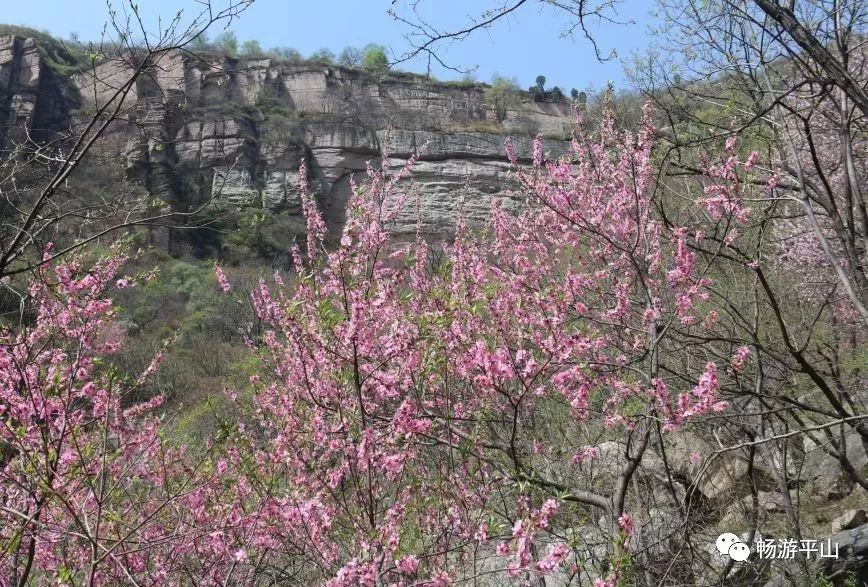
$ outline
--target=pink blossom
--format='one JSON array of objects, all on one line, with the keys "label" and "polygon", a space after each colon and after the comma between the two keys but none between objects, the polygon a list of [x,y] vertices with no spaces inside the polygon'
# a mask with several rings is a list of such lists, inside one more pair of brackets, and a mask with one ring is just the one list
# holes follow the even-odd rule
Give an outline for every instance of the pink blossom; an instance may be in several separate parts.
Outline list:
[{"label": "pink blossom", "polygon": [[589,446],[581,449],[573,454],[571,459],[574,464],[578,464],[583,462],[597,458],[599,455],[599,449],[593,446]]},{"label": "pink blossom", "polygon": [[617,587],[617,575],[614,573],[610,573],[605,579],[601,578],[597,578],[594,580],[593,587]]},{"label": "pink blossom", "polygon": [[231,289],[231,285],[225,275],[222,269],[219,265],[215,265],[215,274],[219,285],[221,289],[224,293],[228,293]]},{"label": "pink blossom", "polygon": [[572,550],[564,543],[550,545],[546,553],[536,564],[537,571],[543,576],[551,574],[560,567],[563,562]]},{"label": "pink blossom", "polygon": [[635,525],[633,519],[629,514],[625,512],[618,519],[618,525],[622,532],[623,532],[629,536],[632,535],[635,529]]},{"label": "pink blossom", "polygon": [[[407,188],[415,157],[397,167],[387,155],[369,165],[364,187],[352,180],[341,247],[325,247],[327,228],[302,167],[300,189],[308,245],[290,247],[295,278],[258,282],[249,300],[262,328],[243,350],[260,355],[263,372],[251,376],[242,400],[231,389],[226,392],[239,416],[194,452],[164,434],[155,411],[165,399],[159,395],[126,409],[125,399],[139,395],[169,353],[166,343],[138,382],[140,389],[108,377],[104,354],[118,345],[106,335],[114,310],[106,289],[117,283],[118,262],[44,264],[30,288],[34,317],[0,345],[0,405],[4,420],[22,424],[0,434],[17,449],[0,475],[15,476],[1,487],[24,487],[28,491],[3,493],[4,504],[16,511],[35,511],[41,481],[28,478],[22,455],[48,462],[43,446],[68,447],[56,455],[58,474],[41,523],[28,530],[37,547],[40,573],[81,559],[73,574],[86,576],[90,542],[69,530],[107,506],[105,537],[131,536],[118,545],[123,564],[105,558],[99,583],[124,581],[128,572],[141,584],[176,584],[185,568],[201,569],[203,584],[256,583],[255,572],[302,554],[312,581],[332,587],[406,585],[422,564],[408,549],[425,548],[425,585],[450,583],[450,571],[464,572],[471,549],[494,538],[509,574],[522,578],[555,573],[571,554],[560,541],[576,510],[536,490],[515,496],[518,456],[539,462],[539,473],[570,486],[591,471],[584,463],[600,456],[598,447],[560,444],[594,442],[602,421],[604,437],[618,441],[657,417],[671,431],[697,416],[725,409],[720,390],[738,367],[719,373],[712,362],[691,373],[696,356],[712,355],[701,341],[723,328],[712,313],[707,263],[717,249],[737,260],[736,229],[749,219],[742,174],[755,160],[740,164],[733,137],[723,158],[702,160],[707,179],[701,203],[683,202],[683,212],[661,220],[652,159],[654,125],[649,107],[637,132],[620,132],[609,116],[591,138],[577,137],[564,157],[547,162],[541,138],[532,143],[533,166],[513,167],[515,197],[528,202],[523,209],[494,208],[489,228],[474,227],[463,217],[435,269],[420,230],[414,243],[394,240],[391,231],[409,200]],[[635,522],[624,513],[613,549],[624,551]],[[104,500],[90,482],[103,474],[118,493]],[[659,353],[667,369],[649,374],[652,353]],[[613,490],[606,474],[593,479],[603,496]],[[488,519],[511,519],[512,529],[488,528]],[[615,584],[622,563],[617,561],[602,585]],[[214,268],[221,290],[232,290],[219,265]],[[0,527],[21,522],[0,511]],[[506,142],[507,158],[517,164],[517,152]],[[569,405],[553,420],[551,408]],[[515,460],[504,448],[513,438]]]},{"label": "pink blossom", "polygon": [[750,349],[745,346],[740,346],[734,353],[731,360],[731,366],[734,372],[740,372],[744,369],[746,361],[750,355]]},{"label": "pink blossom", "polygon": [[540,508],[537,515],[537,525],[542,528],[548,528],[550,518],[556,513],[559,508],[558,502],[553,499],[547,499]]},{"label": "pink blossom", "polygon": [[478,528],[473,537],[477,542],[483,542],[489,540],[489,527],[487,523],[482,523]]},{"label": "pink blossom", "polygon": [[415,556],[411,555],[407,555],[396,562],[397,569],[403,574],[407,574],[407,575],[415,573],[418,568],[419,564],[419,560]]}]

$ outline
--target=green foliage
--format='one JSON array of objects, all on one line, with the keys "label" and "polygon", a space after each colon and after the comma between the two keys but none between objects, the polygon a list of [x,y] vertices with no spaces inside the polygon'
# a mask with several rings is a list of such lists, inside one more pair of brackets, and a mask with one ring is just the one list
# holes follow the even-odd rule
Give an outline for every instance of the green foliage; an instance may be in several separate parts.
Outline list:
[{"label": "green foliage", "polygon": [[217,37],[214,42],[216,47],[231,57],[237,56],[238,52],[238,41],[236,35],[231,31],[226,31]]},{"label": "green foliage", "polygon": [[197,402],[184,406],[176,420],[172,422],[173,435],[187,444],[200,449],[204,439],[216,438],[219,433],[222,423],[232,412],[233,407],[224,394],[215,394],[206,397]]},{"label": "green foliage", "polygon": [[363,61],[363,67],[368,71],[378,73],[382,73],[388,69],[389,63],[385,47],[374,44],[370,44],[364,48]]},{"label": "green foliage", "polygon": [[529,87],[528,90],[534,102],[539,102],[544,101],[545,97],[545,93],[539,90],[538,86],[534,85]]},{"label": "green foliage", "polygon": [[515,78],[508,78],[495,74],[492,78],[490,86],[485,93],[485,103],[494,110],[496,119],[500,122],[506,119],[508,110],[517,106],[519,102],[520,95],[518,86]]},{"label": "green foliage", "polygon": [[250,329],[258,324],[246,300],[246,292],[257,282],[258,269],[230,270],[233,282],[238,284],[238,296],[227,296],[218,290],[212,263],[177,260],[158,261],[159,270],[155,278],[131,288],[115,291],[116,302],[120,308],[120,322],[127,327],[127,343],[114,359],[118,367],[134,379],[142,372],[167,339],[175,338],[169,347],[165,361],[153,378],[129,401],[140,401],[158,392],[164,393],[171,405],[197,406],[232,375],[232,366],[241,362],[252,353],[241,343],[242,337],[254,334]]},{"label": "green foliage", "polygon": [[541,94],[545,94],[545,89],[546,77],[542,75],[538,75],[535,80],[536,86],[538,90]]},{"label": "green foliage", "polygon": [[294,217],[283,214],[274,214],[266,210],[258,209],[250,209],[239,212],[235,229],[225,238],[223,245],[223,254],[228,262],[242,264],[248,262],[253,256],[268,259],[277,259],[288,251],[296,236],[304,233],[305,228],[303,222]]},{"label": "green foliage", "polygon": [[204,31],[200,33],[200,34],[193,38],[190,44],[190,48],[195,51],[201,51],[206,49],[210,46],[207,33]]},{"label": "green foliage", "polygon": [[860,583],[857,575],[853,571],[838,576],[834,579],[821,575],[815,578],[817,587],[858,587]]},{"label": "green foliage", "polygon": [[321,48],[310,55],[309,60],[329,65],[333,64],[335,60],[335,57],[333,52],[327,48]]},{"label": "green foliage", "polygon": [[293,64],[300,63],[304,60],[303,57],[299,51],[293,48],[287,47],[274,47],[267,52],[268,56],[288,62]]},{"label": "green foliage", "polygon": [[480,85],[480,82],[473,76],[469,74],[464,76],[459,80],[438,81],[438,83],[443,85],[447,87],[464,88],[471,88]]},{"label": "green foliage", "polygon": [[271,88],[271,90],[262,92],[257,98],[256,103],[260,115],[257,119],[256,126],[262,140],[269,141],[301,140],[300,125],[303,114],[289,107],[285,101],[281,101],[277,96],[277,91]]},{"label": "green foliage", "polygon": [[256,57],[263,56],[264,52],[258,41],[254,40],[247,40],[242,44],[241,49],[241,53],[246,56]]},{"label": "green foliage", "polygon": [[564,99],[564,95],[562,91],[559,87],[555,86],[551,91],[551,96],[554,101],[561,101]]}]

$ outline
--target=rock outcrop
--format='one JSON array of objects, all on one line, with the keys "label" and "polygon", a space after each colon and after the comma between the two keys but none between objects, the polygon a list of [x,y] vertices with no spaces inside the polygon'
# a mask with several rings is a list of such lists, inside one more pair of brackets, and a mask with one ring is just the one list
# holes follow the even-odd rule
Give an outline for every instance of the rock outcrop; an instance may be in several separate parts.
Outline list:
[{"label": "rock outcrop", "polygon": [[[98,107],[124,97],[121,120],[114,121],[96,148],[104,155],[124,155],[129,175],[138,179],[150,192],[180,211],[204,209],[220,215],[247,208],[259,208],[273,214],[299,216],[298,178],[301,161],[308,161],[310,184],[330,225],[339,228],[344,218],[351,176],[365,170],[368,161],[377,159],[385,147],[390,153],[390,164],[398,166],[415,153],[420,158],[413,172],[412,204],[400,214],[393,232],[412,235],[420,222],[424,232],[434,237],[449,232],[459,214],[478,222],[486,218],[495,199],[509,209],[519,205],[509,197],[509,167],[502,147],[505,136],[513,136],[519,157],[529,158],[532,148],[530,136],[567,137],[571,121],[570,104],[520,101],[502,117],[486,104],[483,84],[447,84],[410,74],[373,75],[362,71],[321,64],[292,64],[265,58],[235,59],[220,55],[195,56],[169,52],[122,97],[119,90],[133,72],[131,63],[113,59],[63,81],[83,99],[77,110],[82,119]],[[23,128],[36,128],[35,115],[51,107],[54,117],[62,111],[43,94],[46,79],[54,74],[44,67],[34,41],[0,36],[0,122],[7,139]],[[546,140],[546,148],[558,153],[569,148],[565,140]]]},{"label": "rock outcrop", "polygon": [[52,70],[46,66],[35,40],[9,36],[0,36],[0,150],[11,151],[30,138],[38,141],[45,138],[47,132],[55,130],[66,121],[70,107],[75,101],[72,95],[64,95],[60,81]]}]

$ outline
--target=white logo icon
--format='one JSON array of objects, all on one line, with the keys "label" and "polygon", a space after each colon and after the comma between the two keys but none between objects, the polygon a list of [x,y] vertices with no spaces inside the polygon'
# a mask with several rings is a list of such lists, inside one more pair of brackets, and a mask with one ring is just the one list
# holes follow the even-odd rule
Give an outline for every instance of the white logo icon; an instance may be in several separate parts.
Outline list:
[{"label": "white logo icon", "polygon": [[730,557],[737,562],[741,562],[745,561],[749,558],[750,554],[750,549],[745,543],[741,542],[735,542],[730,548],[728,552]]},{"label": "white logo icon", "polygon": [[725,555],[729,554],[729,549],[734,543],[741,542],[738,536],[732,533],[724,533],[719,536],[716,541],[716,546],[718,551],[721,555]]},{"label": "white logo icon", "polygon": [[746,561],[750,555],[750,548],[736,535],[732,533],[724,533],[719,536],[716,541],[716,548],[721,555],[729,555],[734,561],[741,562]]}]

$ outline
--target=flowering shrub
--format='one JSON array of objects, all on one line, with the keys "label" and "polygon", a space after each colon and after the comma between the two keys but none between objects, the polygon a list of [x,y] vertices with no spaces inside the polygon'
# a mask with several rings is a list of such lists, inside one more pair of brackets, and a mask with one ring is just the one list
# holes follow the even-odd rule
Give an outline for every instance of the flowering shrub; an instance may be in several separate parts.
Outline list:
[{"label": "flowering shrub", "polygon": [[128,408],[124,398],[158,368],[166,349],[161,350],[137,382],[131,382],[110,368],[111,356],[124,341],[112,322],[116,312],[108,295],[113,288],[132,287],[130,279],[116,277],[124,258],[116,252],[90,265],[82,258],[69,258],[56,266],[42,265],[31,279],[32,318],[18,328],[0,331],[0,553],[0,585],[106,584],[166,585],[189,573],[206,578],[219,566],[221,578],[227,576],[226,562],[209,534],[220,523],[219,510],[203,510],[218,481],[203,466],[206,460],[192,457],[184,448],[165,442],[154,410],[163,403],[161,395]]},{"label": "flowering shrub", "polygon": [[[302,200],[308,224],[307,261],[298,248],[293,254],[300,278],[293,286],[261,287],[253,294],[256,311],[270,329],[264,340],[272,375],[257,383],[256,402],[261,438],[256,444],[256,479],[272,479],[269,494],[255,513],[257,554],[246,553],[249,560],[292,558],[329,585],[442,584],[472,576],[479,548],[509,575],[528,578],[568,570],[567,559],[580,560],[574,544],[556,538],[560,511],[568,518],[590,508],[602,513],[621,542],[634,532],[632,519],[626,514],[627,484],[645,450],[655,422],[673,431],[695,416],[725,410],[715,363],[699,364],[686,379],[667,380],[658,369],[667,352],[667,330],[672,323],[703,329],[707,280],[687,244],[699,231],[665,226],[653,217],[650,112],[637,135],[616,133],[611,120],[604,121],[598,139],[575,140],[570,159],[547,161],[537,140],[531,169],[515,168],[518,184],[529,205],[516,218],[495,207],[489,229],[478,233],[460,222],[443,264],[430,268],[428,246],[421,238],[406,247],[390,242],[388,227],[404,199],[398,182],[412,170],[412,158],[395,176],[369,167],[367,184],[356,187],[338,249],[324,248],[325,226],[302,180]],[[614,482],[593,490],[573,484],[575,464],[599,454],[583,440],[592,414],[603,420],[610,436],[627,438],[627,459]],[[731,169],[720,174],[712,221],[746,218]],[[517,165],[518,159],[507,141],[507,156]],[[616,581],[618,569],[599,581]]]},{"label": "flowering shrub", "polygon": [[[157,369],[165,350],[132,383],[111,370],[109,360],[120,341],[107,335],[114,310],[106,294],[113,288],[135,287],[135,280],[115,278],[122,259],[115,254],[87,269],[80,258],[40,269],[30,288],[37,314],[31,323],[2,335],[2,515],[0,584],[71,582],[97,584],[255,584],[263,579],[338,587],[356,585],[446,585],[494,570],[525,582],[556,573],[612,586],[630,573],[626,555],[641,528],[629,513],[629,487],[655,430],[675,431],[694,418],[728,408],[720,393],[724,378],[744,370],[750,351],[740,347],[720,370],[714,361],[685,361],[671,332],[702,332],[716,319],[706,307],[710,281],[694,250],[707,226],[674,226],[655,217],[651,165],[651,121],[649,111],[636,134],[616,132],[607,118],[596,137],[575,139],[570,157],[550,162],[536,140],[531,166],[522,168],[510,143],[505,144],[526,209],[514,217],[495,207],[489,228],[477,232],[461,222],[441,264],[430,266],[429,245],[420,237],[410,246],[391,242],[388,229],[406,198],[400,189],[415,160],[390,177],[386,158],[353,193],[339,247],[325,249],[326,226],[302,175],[301,202],[308,223],[306,248],[291,251],[298,274],[291,286],[275,275],[276,288],[260,282],[251,301],[268,330],[262,340],[263,373],[252,377],[252,410],[196,454],[167,441],[155,411],[162,397],[127,409],[122,399]],[[721,244],[740,238],[730,231],[747,217],[733,165],[726,164],[703,202]],[[571,519],[599,518],[612,564],[587,568],[580,536],[569,529]],[[620,441],[625,458],[605,464],[608,476],[588,480],[581,471],[610,456],[599,445],[604,437]],[[234,296],[231,282],[218,265],[216,278],[222,292]],[[234,390],[228,395],[242,413],[247,405]]]}]

